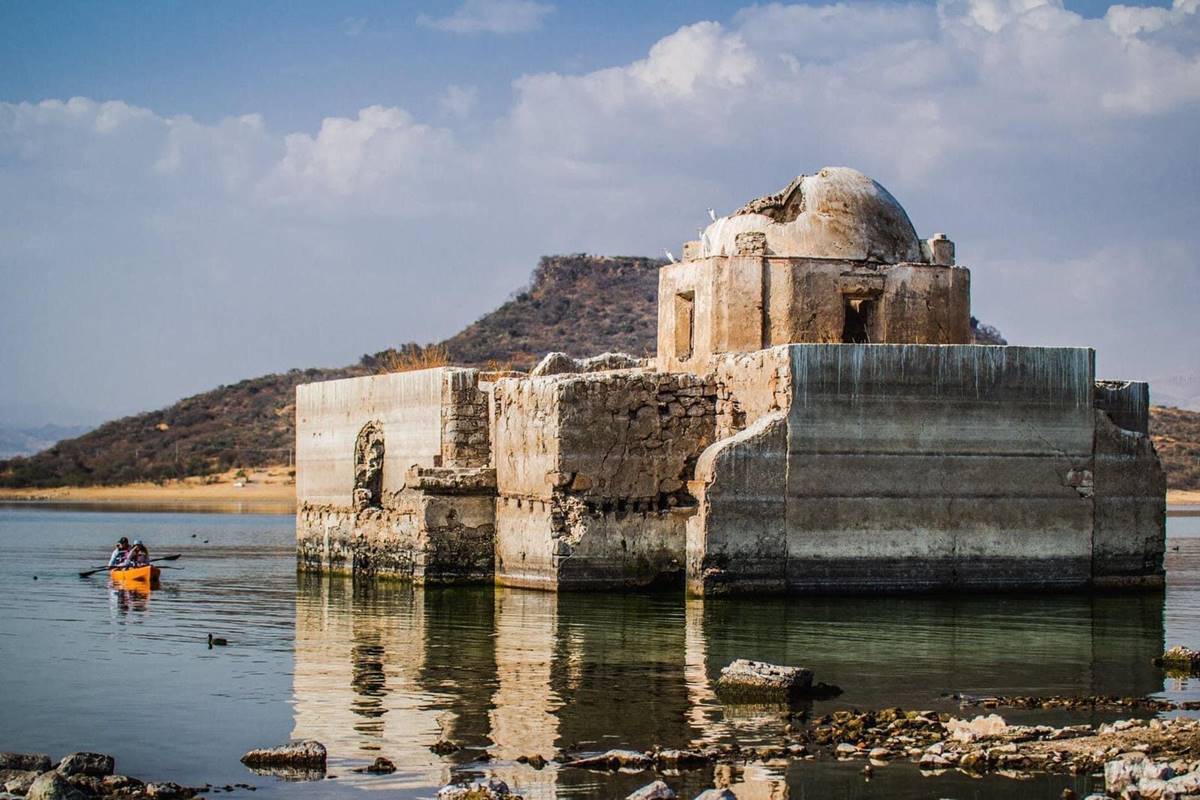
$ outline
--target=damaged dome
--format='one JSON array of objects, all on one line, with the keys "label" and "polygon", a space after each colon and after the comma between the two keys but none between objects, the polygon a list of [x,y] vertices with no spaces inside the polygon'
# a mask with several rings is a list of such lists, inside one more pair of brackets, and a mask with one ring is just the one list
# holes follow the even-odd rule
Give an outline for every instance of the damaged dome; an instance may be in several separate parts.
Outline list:
[{"label": "damaged dome", "polygon": [[884,187],[859,171],[844,167],[826,167],[816,174],[799,176],[780,192],[754,200],[728,216],[720,218],[708,226],[701,237],[700,257],[736,254],[736,237],[741,233],[760,232],[766,235],[766,254],[777,256],[860,260],[884,263],[922,262],[921,244],[905,210]]}]

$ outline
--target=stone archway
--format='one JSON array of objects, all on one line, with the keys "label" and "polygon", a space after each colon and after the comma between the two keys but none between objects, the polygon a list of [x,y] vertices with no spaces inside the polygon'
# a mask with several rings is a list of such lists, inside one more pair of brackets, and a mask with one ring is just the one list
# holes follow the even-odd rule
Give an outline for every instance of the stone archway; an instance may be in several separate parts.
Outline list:
[{"label": "stone archway", "polygon": [[384,439],[382,424],[372,420],[362,428],[357,437],[355,447],[353,503],[355,510],[382,507],[383,472],[384,458]]}]

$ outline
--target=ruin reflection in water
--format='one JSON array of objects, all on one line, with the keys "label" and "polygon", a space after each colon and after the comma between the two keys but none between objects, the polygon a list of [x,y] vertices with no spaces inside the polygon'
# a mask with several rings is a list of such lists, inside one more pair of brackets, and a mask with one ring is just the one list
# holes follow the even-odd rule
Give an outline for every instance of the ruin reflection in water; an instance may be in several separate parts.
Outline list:
[{"label": "ruin reflection in water", "polygon": [[[811,665],[820,679],[847,689],[838,701],[817,703],[816,713],[844,707],[957,708],[943,693],[1072,694],[1138,695],[1163,691],[1162,677],[1149,660],[1163,649],[1163,595],[918,598],[803,598],[685,600],[677,595],[634,596],[557,594],[492,588],[428,589],[393,584],[355,585],[350,579],[300,575],[296,617],[293,735],[325,741],[340,780],[366,787],[424,789],[483,774],[498,774],[531,798],[620,796],[652,779],[648,774],[611,776],[549,766],[539,771],[516,760],[521,756],[558,757],[565,751],[676,746],[735,740],[747,745],[776,739],[781,723],[775,712],[725,712],[711,688],[720,668],[737,656]],[[831,792],[853,796],[924,796],[935,789],[907,764],[880,769],[871,789],[857,772],[862,765],[795,762],[726,771],[700,771],[669,779],[679,789],[698,792],[716,780],[736,786],[739,797],[794,797]],[[1022,793],[1055,796],[1066,786],[1088,789],[1087,778],[1049,777],[1022,784]],[[347,771],[383,754],[398,764],[399,772],[382,778]],[[970,783],[973,796],[1012,794],[1011,780],[992,778]],[[1005,712],[1007,718],[1087,722],[1087,715]],[[942,777],[936,792],[945,795],[961,777]],[[430,748],[449,741],[462,748],[440,756]]]}]

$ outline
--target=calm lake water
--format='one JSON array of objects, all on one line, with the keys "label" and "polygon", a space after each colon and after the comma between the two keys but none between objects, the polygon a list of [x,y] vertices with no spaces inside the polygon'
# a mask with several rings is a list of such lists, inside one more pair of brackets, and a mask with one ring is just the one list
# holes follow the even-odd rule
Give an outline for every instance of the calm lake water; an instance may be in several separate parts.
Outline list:
[{"label": "calm lake water", "polygon": [[[377,789],[399,798],[432,797],[448,781],[496,773],[528,798],[618,798],[655,778],[652,773],[609,776],[551,765],[539,771],[515,762],[518,756],[615,747],[675,746],[733,740],[746,744],[775,739],[782,723],[774,715],[727,711],[714,698],[711,686],[721,667],[737,656],[806,665],[846,690],[839,700],[815,703],[814,711],[891,706],[955,710],[945,693],[1154,695],[1179,700],[1200,700],[1198,683],[1164,678],[1149,662],[1168,644],[1200,645],[1200,516],[1169,518],[1167,591],[1116,596],[771,599],[686,601],[679,595],[630,596],[560,595],[488,588],[423,590],[397,586],[355,587],[347,580],[296,576],[291,516],[99,512],[0,506],[0,575],[7,590],[0,595],[0,750],[66,751],[84,749],[113,753],[122,773],[189,783],[253,783],[256,797],[353,797]],[[997,775],[977,780],[956,773],[926,779],[910,764],[894,763],[864,781],[860,763],[797,763],[748,767],[728,776],[740,798],[965,798],[1058,797],[1064,787],[1089,791],[1091,778],[1044,777],[1018,782]],[[156,554],[184,553],[149,597],[113,591],[103,575],[81,580],[77,571],[101,564],[120,535],[146,540]],[[330,780],[288,784],[244,770],[237,759],[248,749],[302,737],[320,739],[330,750]],[[1102,715],[1000,711],[1007,719],[1058,724],[1116,718]],[[686,798],[713,784],[711,770],[664,776]],[[401,769],[388,777],[353,773],[378,755],[390,757]],[[441,757],[428,748],[444,736],[465,748]],[[209,632],[230,639],[229,647],[207,649]]]}]

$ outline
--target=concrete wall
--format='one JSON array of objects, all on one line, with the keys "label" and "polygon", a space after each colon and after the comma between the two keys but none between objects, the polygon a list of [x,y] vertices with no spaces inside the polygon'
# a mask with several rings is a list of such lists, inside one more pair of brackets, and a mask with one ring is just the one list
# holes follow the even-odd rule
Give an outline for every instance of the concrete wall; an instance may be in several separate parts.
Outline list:
[{"label": "concrete wall", "polygon": [[1094,355],[1089,349],[818,345],[791,347],[794,395],[789,415],[787,499],[788,583],[793,590],[865,590],[1087,585],[1091,576],[1092,500],[1078,489],[1076,476],[1090,469],[1093,431],[1092,406]]},{"label": "concrete wall", "polygon": [[[490,453],[486,395],[478,389],[476,370],[437,368],[297,386],[297,547],[299,564],[303,569],[400,578],[421,583],[437,583],[491,580],[494,556],[494,473],[487,465]],[[356,446],[360,432],[370,424],[381,431],[383,446],[382,491],[368,502],[355,498]]]},{"label": "concrete wall", "polygon": [[[744,431],[711,446],[699,460],[695,490],[700,511],[688,526],[688,579],[691,592],[782,590],[805,592],[1087,586],[1107,574],[1152,578],[1161,568],[1161,472],[1146,436],[1105,430],[1093,407],[1093,353],[1088,349],[896,345],[795,345],[784,348],[790,362],[790,394],[782,410],[765,414]],[[780,454],[786,426],[786,458]]]},{"label": "concrete wall", "polygon": [[497,479],[497,581],[502,584],[540,588],[613,588],[651,585],[665,578],[682,581],[686,513],[678,510],[693,504],[687,488],[696,456],[714,439],[716,386],[690,374],[646,374],[638,372],[612,372],[501,380],[495,384],[493,429]]},{"label": "concrete wall", "polygon": [[[764,347],[792,343],[842,343],[849,301],[866,301],[869,308],[866,335],[870,342],[899,343],[957,344],[970,342],[970,273],[963,267],[917,263],[888,265],[842,260],[735,255],[714,257],[668,265],[660,271],[658,333],[658,368],[663,371],[707,372],[713,355],[756,351]],[[687,327],[684,309],[688,309],[692,320],[690,337],[683,332]]]},{"label": "concrete wall", "polygon": [[343,506],[351,506],[354,483],[354,454],[356,438],[367,422],[376,421],[383,426],[385,445],[383,481],[385,494],[403,489],[405,472],[414,464],[433,466],[439,462],[442,451],[442,416],[444,368],[389,374],[300,385],[296,390],[296,434],[297,502]]}]

